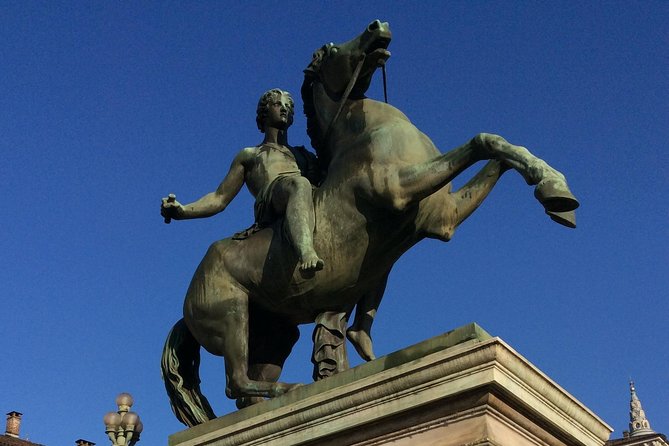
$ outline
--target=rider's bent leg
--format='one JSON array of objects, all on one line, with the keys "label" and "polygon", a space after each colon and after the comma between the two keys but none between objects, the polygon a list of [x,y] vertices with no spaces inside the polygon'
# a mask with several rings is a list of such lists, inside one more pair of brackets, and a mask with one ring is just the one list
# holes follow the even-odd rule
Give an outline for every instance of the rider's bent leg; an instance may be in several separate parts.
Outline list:
[{"label": "rider's bent leg", "polygon": [[310,271],[322,270],[324,264],[323,260],[319,258],[314,248],[313,235],[315,224],[315,218],[311,183],[304,177],[296,175],[282,179],[277,185],[276,195],[274,206],[278,207],[277,211],[284,214],[288,234],[299,258],[300,269]]},{"label": "rider's bent leg", "polygon": [[373,345],[371,335],[371,328],[379,306],[384,294],[387,283],[388,275],[386,275],[381,282],[379,282],[375,289],[362,296],[356,305],[354,324],[347,330],[347,337],[354,347],[359,355],[366,361],[370,361],[375,359],[375,355],[373,351]]}]

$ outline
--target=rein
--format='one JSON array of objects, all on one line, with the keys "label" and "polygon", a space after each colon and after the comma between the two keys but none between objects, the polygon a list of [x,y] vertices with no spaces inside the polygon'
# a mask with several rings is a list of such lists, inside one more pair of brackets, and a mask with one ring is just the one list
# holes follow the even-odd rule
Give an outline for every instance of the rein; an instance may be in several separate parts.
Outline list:
[{"label": "rein", "polygon": [[383,86],[384,96],[384,100],[386,104],[388,103],[387,88],[387,84],[386,73],[385,62],[382,66],[382,72]]},{"label": "rein", "polygon": [[[328,126],[328,127],[323,138],[323,143],[326,144],[333,128],[342,111],[345,104],[357,80],[367,55],[363,54],[355,69],[351,78],[340,100],[340,103],[337,111],[335,115]],[[387,84],[385,64],[382,67],[384,98],[385,103],[388,104],[387,89]]]},{"label": "rein", "polygon": [[323,138],[323,143],[327,144],[328,139],[335,124],[342,111],[345,104],[357,80],[367,55],[363,55],[355,69],[350,81],[345,90],[340,101],[339,107],[335,115],[331,121],[329,125]]}]

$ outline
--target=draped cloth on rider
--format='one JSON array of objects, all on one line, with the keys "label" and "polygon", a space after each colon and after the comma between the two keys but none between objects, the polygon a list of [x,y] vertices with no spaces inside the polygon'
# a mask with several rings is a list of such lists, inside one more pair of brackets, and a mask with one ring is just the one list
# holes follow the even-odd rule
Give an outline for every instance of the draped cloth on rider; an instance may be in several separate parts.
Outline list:
[{"label": "draped cloth on rider", "polygon": [[243,240],[262,229],[269,226],[283,216],[277,214],[272,205],[272,195],[276,185],[287,178],[298,176],[304,176],[315,186],[319,184],[323,176],[316,156],[310,152],[303,146],[295,146],[289,148],[295,157],[299,170],[285,172],[281,173],[270,182],[257,194],[254,206],[254,215],[255,221],[253,225],[242,231],[235,233],[232,238],[236,240]]},{"label": "draped cloth on rider", "polygon": [[275,221],[282,216],[276,213],[272,204],[272,195],[276,186],[287,178],[302,176],[300,171],[293,171],[291,172],[282,172],[260,191],[256,197],[254,208],[255,223],[261,228],[271,225]]},{"label": "draped cloth on rider", "polygon": [[269,226],[281,217],[274,209],[272,202],[272,196],[275,186],[287,178],[288,178],[302,175],[298,170],[294,172],[289,172],[281,173],[268,184],[258,193],[254,206],[254,215],[255,221],[253,225],[242,231],[235,233],[232,238],[236,240],[243,240],[262,229]]}]

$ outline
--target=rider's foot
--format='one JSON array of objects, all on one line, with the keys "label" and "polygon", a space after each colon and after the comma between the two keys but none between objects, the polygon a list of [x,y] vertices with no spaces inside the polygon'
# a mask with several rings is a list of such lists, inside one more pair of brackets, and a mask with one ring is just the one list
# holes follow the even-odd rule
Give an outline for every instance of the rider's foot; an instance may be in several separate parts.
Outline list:
[{"label": "rider's foot", "polygon": [[357,352],[361,357],[363,359],[367,361],[371,361],[376,358],[373,352],[372,346],[372,342],[371,338],[369,334],[363,330],[359,330],[351,328],[347,331],[347,337],[354,347]]},{"label": "rider's foot", "polygon": [[311,252],[313,253],[304,256],[300,261],[300,270],[305,271],[319,271],[323,269],[324,265],[324,261],[317,256],[315,252]]}]

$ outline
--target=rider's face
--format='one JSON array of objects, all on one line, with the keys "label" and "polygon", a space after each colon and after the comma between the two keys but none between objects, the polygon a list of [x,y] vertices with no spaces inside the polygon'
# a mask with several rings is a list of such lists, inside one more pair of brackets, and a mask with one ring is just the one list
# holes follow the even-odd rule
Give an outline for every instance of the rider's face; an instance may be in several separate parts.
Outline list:
[{"label": "rider's face", "polygon": [[293,111],[292,102],[289,96],[285,94],[275,95],[268,104],[268,108],[265,123],[266,126],[282,129],[286,129],[293,123]]}]

